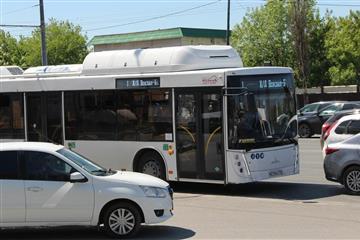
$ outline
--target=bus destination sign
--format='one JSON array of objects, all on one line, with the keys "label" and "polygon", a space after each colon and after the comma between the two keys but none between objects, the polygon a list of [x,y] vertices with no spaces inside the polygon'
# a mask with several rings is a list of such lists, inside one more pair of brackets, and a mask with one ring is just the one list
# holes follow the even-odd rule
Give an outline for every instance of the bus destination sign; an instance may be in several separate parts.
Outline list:
[{"label": "bus destination sign", "polygon": [[280,79],[278,80],[259,80],[259,88],[262,89],[267,88],[271,89],[278,88],[282,88],[287,87],[287,80],[285,79]]},{"label": "bus destination sign", "polygon": [[140,79],[116,79],[116,88],[119,89],[130,89],[149,88],[155,88],[160,87],[160,79],[158,78],[144,78]]}]

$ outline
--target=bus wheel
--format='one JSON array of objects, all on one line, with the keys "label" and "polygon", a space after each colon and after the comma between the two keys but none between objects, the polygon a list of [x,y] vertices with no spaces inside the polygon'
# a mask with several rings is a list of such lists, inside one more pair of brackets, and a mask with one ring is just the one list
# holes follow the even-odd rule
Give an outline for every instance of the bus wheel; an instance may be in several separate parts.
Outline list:
[{"label": "bus wheel", "polygon": [[138,167],[138,171],[142,173],[154,176],[159,178],[165,180],[165,167],[163,163],[163,159],[157,153],[149,151],[143,154],[140,159]]}]

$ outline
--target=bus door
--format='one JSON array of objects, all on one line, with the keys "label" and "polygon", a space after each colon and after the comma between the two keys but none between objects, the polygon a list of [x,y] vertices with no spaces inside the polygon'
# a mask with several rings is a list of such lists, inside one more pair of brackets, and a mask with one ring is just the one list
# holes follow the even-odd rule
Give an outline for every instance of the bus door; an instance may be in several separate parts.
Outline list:
[{"label": "bus door", "polygon": [[26,93],[27,125],[27,140],[32,141],[51,142],[56,143],[63,144],[62,115],[62,99],[61,92],[53,92],[41,93],[35,92],[37,93]]},{"label": "bus door", "polygon": [[224,180],[224,166],[222,116],[222,106],[221,89],[205,90],[194,89],[188,90],[182,89],[176,90],[175,98],[176,106],[176,132],[177,158],[178,174],[180,178],[200,179],[209,180]]}]

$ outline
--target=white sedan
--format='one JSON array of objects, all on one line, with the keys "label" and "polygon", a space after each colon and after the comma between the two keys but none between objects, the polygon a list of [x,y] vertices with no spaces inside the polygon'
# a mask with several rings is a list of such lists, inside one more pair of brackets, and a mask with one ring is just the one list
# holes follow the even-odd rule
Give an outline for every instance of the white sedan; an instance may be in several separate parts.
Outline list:
[{"label": "white sedan", "polygon": [[109,170],[103,168],[80,155],[61,146],[48,143],[41,143],[24,142],[20,143],[0,143],[0,228],[9,227],[54,226],[84,225],[93,226],[103,225],[104,230],[113,237],[125,237],[134,235],[139,230],[141,223],[149,224],[162,222],[172,217],[172,192],[168,183],[160,179],[147,175],[138,173]]}]

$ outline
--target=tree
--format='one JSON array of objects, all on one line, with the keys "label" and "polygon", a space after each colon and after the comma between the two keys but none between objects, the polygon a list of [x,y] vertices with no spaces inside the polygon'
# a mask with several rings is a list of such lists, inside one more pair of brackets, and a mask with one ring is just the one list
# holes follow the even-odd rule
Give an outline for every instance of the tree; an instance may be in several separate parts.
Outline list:
[{"label": "tree", "polygon": [[20,52],[16,38],[12,37],[9,33],[2,30],[0,30],[0,66],[13,65],[21,65],[21,56]]},{"label": "tree", "polygon": [[332,85],[346,85],[359,83],[360,79],[360,11],[350,11],[349,15],[345,17],[335,18],[326,37],[325,44],[328,50],[327,52],[327,56],[332,65],[328,71],[330,76]]},{"label": "tree", "polygon": [[287,66],[291,65],[293,53],[291,45],[290,33],[288,27],[288,11],[287,6],[282,0],[272,0],[267,2],[264,6],[254,9],[246,14],[241,23],[236,25],[235,26],[232,32],[232,46],[239,52],[242,57],[244,64],[248,66],[264,65],[264,63],[269,62],[273,65],[282,66]]},{"label": "tree", "polygon": [[[68,21],[58,21],[54,19],[50,19],[50,20],[46,27],[46,37],[47,47],[48,63],[49,65],[70,64],[74,64],[82,62],[87,53],[86,36],[82,35],[80,26],[76,26]],[[21,49],[24,55],[25,65],[28,67],[41,65],[41,44],[40,29],[35,29],[30,37],[21,37],[20,41],[19,41]]]},{"label": "tree", "polygon": [[311,86],[325,86],[330,85],[330,77],[328,73],[328,69],[330,68],[331,64],[327,57],[327,49],[325,45],[325,42],[327,34],[330,29],[333,19],[330,12],[327,12],[323,18],[320,17],[319,11],[316,11],[314,18],[309,27],[309,46],[310,74],[308,84]]},{"label": "tree", "polygon": [[305,91],[304,94],[304,102],[307,103],[306,94],[306,90],[308,86],[308,82],[310,74],[309,49],[309,38],[308,33],[309,23],[313,16],[313,11],[314,1],[310,0],[298,0],[294,1],[289,1],[289,12],[291,35],[293,40],[293,44],[295,51],[295,56],[297,61],[295,63],[297,67],[299,79]]}]

